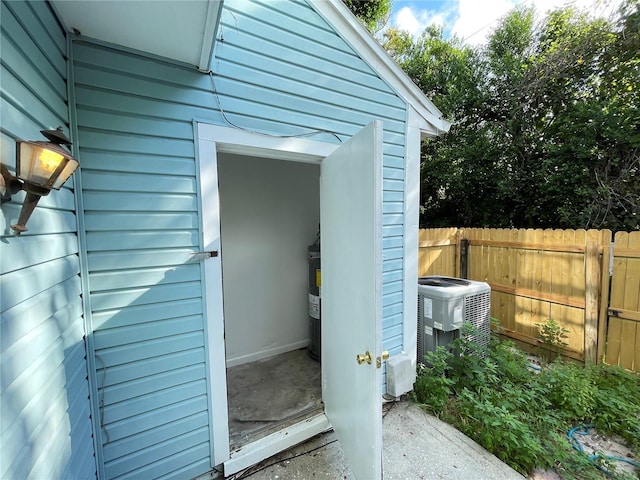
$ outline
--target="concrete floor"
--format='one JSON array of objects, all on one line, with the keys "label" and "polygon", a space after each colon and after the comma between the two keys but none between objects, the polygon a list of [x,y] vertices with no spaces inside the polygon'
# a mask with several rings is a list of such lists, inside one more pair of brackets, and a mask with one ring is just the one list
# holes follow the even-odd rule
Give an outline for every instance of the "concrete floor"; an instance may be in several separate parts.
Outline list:
[{"label": "concrete floor", "polygon": [[[383,480],[410,480],[433,479],[460,480],[523,480],[524,477],[454,428],[421,410],[419,406],[407,401],[385,405],[383,423]],[[293,448],[279,454],[245,471],[232,476],[227,480],[273,480],[277,479],[296,480],[328,479],[355,480],[334,432],[327,432]]]},{"label": "concrete floor", "polygon": [[280,428],[297,422],[322,409],[321,378],[320,363],[310,358],[305,348],[227,369],[230,442],[232,450],[271,433]]},{"label": "concrete floor", "polygon": [[[383,462],[384,480],[444,479],[451,480],[522,480],[523,477],[456,429],[421,410],[419,406],[407,401],[384,404],[383,413]],[[305,349],[292,352],[228,369],[229,421],[232,450],[322,410],[320,364],[310,358]],[[298,480],[327,479],[355,480],[334,432],[328,431],[228,478],[230,480],[273,480],[277,479]],[[206,478],[222,478],[214,475]]]}]

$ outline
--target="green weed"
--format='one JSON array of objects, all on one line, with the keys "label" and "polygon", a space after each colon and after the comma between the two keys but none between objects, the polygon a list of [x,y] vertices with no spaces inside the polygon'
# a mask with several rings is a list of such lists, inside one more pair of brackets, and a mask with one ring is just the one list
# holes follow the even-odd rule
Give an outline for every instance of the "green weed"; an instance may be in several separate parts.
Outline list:
[{"label": "green weed", "polygon": [[[589,365],[583,366],[558,359],[543,366],[540,372],[533,373],[523,353],[510,342],[492,338],[487,349],[474,342],[474,332],[466,326],[460,338],[454,341],[448,348],[440,347],[425,358],[429,366],[420,367],[414,391],[414,399],[431,412],[450,423],[515,469],[525,474],[537,467],[556,470],[565,479],[599,480],[607,477],[584,454],[573,449],[567,438],[567,431],[580,424],[593,423],[601,434],[623,436],[634,451],[636,458],[640,457],[640,377],[617,367]],[[615,472],[613,462],[600,458],[601,467],[609,471],[614,478],[630,478]],[[555,344],[562,339],[562,331],[550,326]]]},{"label": "green weed", "polygon": [[550,318],[544,324],[534,324],[539,327],[539,333],[538,337],[546,346],[541,350],[541,354],[549,363],[559,357],[560,348],[568,345],[563,339],[568,338],[569,330],[559,325],[555,320]]}]

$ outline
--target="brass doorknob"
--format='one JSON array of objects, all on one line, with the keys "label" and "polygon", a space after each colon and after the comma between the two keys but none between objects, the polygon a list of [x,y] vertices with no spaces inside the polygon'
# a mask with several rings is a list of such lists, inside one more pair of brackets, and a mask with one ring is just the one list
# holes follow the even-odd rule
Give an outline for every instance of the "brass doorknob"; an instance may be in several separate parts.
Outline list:
[{"label": "brass doorknob", "polygon": [[358,354],[356,358],[358,364],[361,365],[365,363],[370,364],[372,364],[372,357],[369,351],[368,351],[364,354]]}]

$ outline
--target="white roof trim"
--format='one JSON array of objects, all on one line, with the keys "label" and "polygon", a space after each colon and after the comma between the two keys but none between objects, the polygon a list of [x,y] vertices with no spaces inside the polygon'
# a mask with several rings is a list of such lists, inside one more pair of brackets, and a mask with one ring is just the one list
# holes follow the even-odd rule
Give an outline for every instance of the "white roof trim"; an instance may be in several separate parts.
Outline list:
[{"label": "white roof trim", "polygon": [[107,43],[150,54],[192,66],[206,73],[210,70],[217,26],[221,15],[223,0],[171,0],[155,1],[121,0],[50,0],[63,25],[70,31],[79,31],[82,35]]},{"label": "white roof trim", "polygon": [[209,72],[211,70],[211,66],[213,59],[213,52],[215,44],[215,37],[222,12],[223,0],[213,2],[208,0],[205,24],[205,29],[203,33],[202,43],[202,47],[198,69],[205,72]]},{"label": "white roof trim", "polygon": [[387,83],[406,101],[413,107],[417,114],[425,120],[431,127],[421,124],[421,128],[430,134],[437,135],[448,131],[452,124],[443,118],[442,113],[424,94],[401,68],[395,63],[384,49],[350,11],[341,0],[309,0],[310,5],[331,25],[335,28],[345,41],[351,45],[374,70],[378,72]]}]

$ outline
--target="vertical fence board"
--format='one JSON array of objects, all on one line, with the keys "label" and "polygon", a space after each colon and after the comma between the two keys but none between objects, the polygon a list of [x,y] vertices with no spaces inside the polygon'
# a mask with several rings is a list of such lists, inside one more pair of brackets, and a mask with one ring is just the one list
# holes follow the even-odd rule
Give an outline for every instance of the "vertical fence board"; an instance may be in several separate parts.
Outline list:
[{"label": "vertical fence board", "polygon": [[640,311],[640,232],[634,232],[630,234],[628,248],[632,251],[634,251],[636,256],[628,258],[627,264],[628,272],[628,278],[627,287],[628,295],[626,295],[626,309],[636,313],[637,315],[634,321],[635,325],[635,336],[630,337],[635,339],[634,345],[629,345],[629,350],[633,353],[633,357],[634,362],[631,369],[640,370],[640,363],[637,361],[640,356],[639,352],[640,348],[640,319],[638,314]]},{"label": "vertical fence board", "polygon": [[[586,291],[586,270],[585,255],[579,254],[568,254],[571,260],[570,269],[570,298],[585,299]],[[598,244],[595,240],[590,239],[584,229],[575,230],[575,236],[573,240],[574,245],[585,245],[585,252],[589,242],[594,242],[594,252],[596,263],[599,259]]]},{"label": "vertical fence board", "polygon": [[[633,323],[635,328],[631,329],[631,336],[634,340],[633,345],[631,342],[623,343],[632,353],[630,356],[632,363],[630,367],[625,365],[625,367],[636,371],[640,371],[640,232],[632,232],[629,236],[628,247],[630,256],[627,260],[627,281],[625,299],[625,307],[634,318],[631,322]],[[635,335],[632,334],[635,330]]]},{"label": "vertical fence board", "polygon": [[[520,249],[517,252],[518,260],[516,288],[523,289],[527,291],[533,291],[533,276],[531,256],[534,252],[530,250]],[[532,306],[533,300],[530,296],[526,297],[520,297],[521,315],[521,323],[523,331],[527,336],[534,336],[534,326],[532,323]],[[531,238],[532,230],[527,230],[523,229],[518,231],[516,241],[520,243],[531,243],[533,239]]]},{"label": "vertical fence board", "polygon": [[588,242],[585,258],[585,273],[586,293],[584,323],[585,323],[584,332],[585,343],[584,348],[586,360],[595,363],[597,359],[598,307],[598,302],[600,287],[600,280],[599,257],[598,244],[595,242]]},{"label": "vertical fence board", "polygon": [[[536,294],[536,298],[532,300],[532,317],[531,322],[532,332],[532,336],[537,335],[537,324],[541,323],[542,319],[542,313],[544,306],[543,302],[539,300],[543,287],[543,280],[544,264],[543,259],[544,257],[542,249],[533,250],[532,260],[533,264],[532,268],[533,272],[533,284],[532,291]],[[544,233],[542,229],[536,229],[533,233],[533,244],[542,244],[544,240]]]},{"label": "vertical fence board", "polygon": [[[550,289],[551,293],[558,295],[564,298],[569,298],[568,293],[568,279],[569,275],[568,260],[568,254],[561,252],[552,252],[551,254],[554,258],[552,261],[552,273]],[[566,313],[563,305],[556,303],[552,303],[552,313],[550,317],[558,322],[563,328],[568,328],[570,332],[566,340],[569,349],[575,349],[577,343],[579,344],[583,343],[575,340],[576,332],[572,327],[570,315]],[[565,245],[565,232],[560,229],[554,229],[552,235],[553,243],[557,245]],[[582,350],[581,344],[578,350]]]},{"label": "vertical fence board", "polygon": [[[616,255],[616,251],[628,245],[628,232],[617,232],[614,239],[614,247],[613,272],[611,280],[611,288],[609,304],[610,308],[621,308],[624,303],[624,296],[626,265],[626,258]],[[622,319],[610,315],[608,320],[607,343],[605,361],[610,364],[620,364],[620,356],[622,336]]]},{"label": "vertical fence board", "polygon": [[[625,281],[627,266],[627,259],[618,253],[622,249],[627,248],[629,234],[626,232],[617,232],[614,241],[614,249],[613,272],[611,283],[610,308],[623,308],[625,301]],[[607,335],[607,342],[606,359],[607,363],[621,365],[622,361],[621,357],[624,319],[613,316],[609,318],[609,327]]]},{"label": "vertical fence board", "polygon": [[[565,277],[567,282],[563,292],[566,297],[578,301],[585,301],[585,266],[584,253],[564,253],[566,274]],[[586,354],[585,349],[585,308],[577,309],[573,308],[566,312],[565,315],[567,326],[571,331],[570,338],[574,343],[569,343],[569,347],[574,350],[581,351]],[[583,230],[564,230],[564,244],[568,246],[578,245],[586,247],[586,232]]]},{"label": "vertical fence board", "polygon": [[454,276],[460,276],[461,268],[462,268],[461,263],[461,257],[462,253],[461,248],[462,247],[461,243],[462,239],[461,230],[456,229],[455,236],[456,248],[455,253],[454,268],[453,273],[454,271]]},{"label": "vertical fence board", "polygon": [[608,301],[610,293],[610,273],[609,269],[611,254],[611,230],[603,230],[601,237],[602,248],[601,265],[601,289],[599,301],[600,303],[598,328],[597,351],[597,362],[600,363],[604,361],[606,343],[606,339],[608,319]]},{"label": "vertical fence board", "polygon": [[[517,256],[518,250],[510,247],[502,247],[498,252],[498,262],[500,255],[506,255],[508,259],[506,269],[502,261],[503,275],[503,281],[505,285],[515,289],[517,285],[517,279],[518,275],[517,268]],[[507,313],[508,318],[513,318],[514,331],[523,332],[522,317],[516,314],[519,306],[520,297],[516,296],[512,296]],[[500,239],[498,238],[507,239],[507,242],[511,242],[518,241],[513,238],[513,234],[517,234],[517,230],[499,229],[493,238]]]},{"label": "vertical fence board", "polygon": [[[553,269],[552,266],[553,259],[551,254],[543,255],[543,267],[541,291],[542,294],[551,294]],[[543,244],[549,244],[553,243],[553,230],[549,229],[545,229],[543,232]],[[541,309],[541,319],[552,317],[552,313],[549,305],[549,310],[545,311]]]}]

